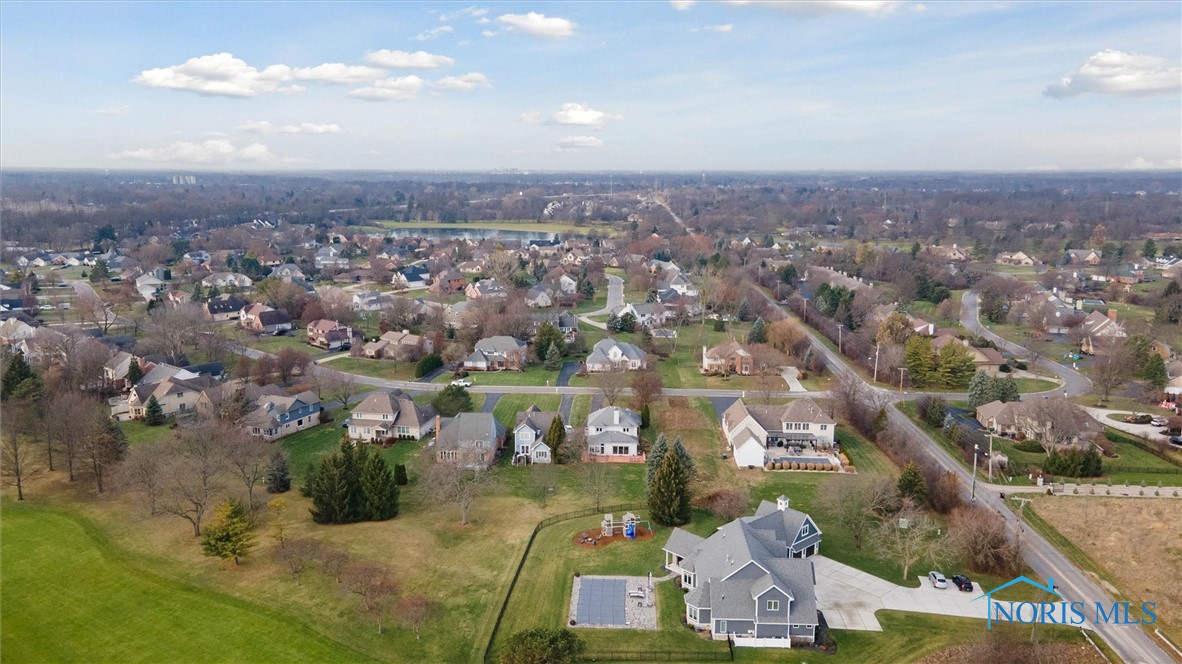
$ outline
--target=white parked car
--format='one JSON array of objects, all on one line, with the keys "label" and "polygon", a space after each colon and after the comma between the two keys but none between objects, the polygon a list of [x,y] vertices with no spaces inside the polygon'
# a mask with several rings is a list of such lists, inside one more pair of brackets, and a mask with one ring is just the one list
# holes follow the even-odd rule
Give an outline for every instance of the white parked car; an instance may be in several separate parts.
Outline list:
[{"label": "white parked car", "polygon": [[456,379],[449,383],[453,386],[459,386],[467,388],[472,386],[472,382],[468,380],[464,379]]},{"label": "white parked car", "polygon": [[947,580],[943,574],[937,571],[930,571],[928,577],[928,578],[934,588],[941,589],[947,588]]},{"label": "white parked car", "polygon": [[1164,417],[1158,416],[1151,419],[1151,424],[1154,426],[1164,426],[1168,424],[1168,420]]}]

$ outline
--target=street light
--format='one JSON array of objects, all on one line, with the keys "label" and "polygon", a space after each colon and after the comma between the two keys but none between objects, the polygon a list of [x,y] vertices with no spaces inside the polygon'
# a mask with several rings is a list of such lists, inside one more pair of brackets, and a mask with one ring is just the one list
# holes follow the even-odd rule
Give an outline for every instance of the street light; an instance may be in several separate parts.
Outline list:
[{"label": "street light", "polygon": [[992,485],[993,479],[993,474],[992,470],[993,466],[992,462],[993,442],[994,435],[992,431],[989,434],[989,444],[988,467],[989,481]]},{"label": "street light", "polygon": [[904,372],[908,369],[905,367],[899,367],[900,374],[899,389],[900,395],[900,399],[903,399],[903,384]]}]

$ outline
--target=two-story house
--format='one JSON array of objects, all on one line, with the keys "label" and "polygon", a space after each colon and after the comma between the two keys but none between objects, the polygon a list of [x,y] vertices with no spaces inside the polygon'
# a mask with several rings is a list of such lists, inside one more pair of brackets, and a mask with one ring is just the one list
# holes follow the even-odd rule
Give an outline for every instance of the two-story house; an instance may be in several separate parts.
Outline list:
[{"label": "two-story house", "polygon": [[265,395],[258,398],[255,409],[244,418],[242,425],[248,433],[261,437],[266,440],[273,440],[320,424],[320,400],[313,392],[305,391],[294,396],[282,395]]},{"label": "two-story house", "polygon": [[324,319],[318,319],[307,324],[307,342],[315,347],[327,350],[335,350],[348,349],[351,344],[353,332],[351,326],[340,323],[334,320]]},{"label": "two-story house", "polygon": [[1117,310],[1109,308],[1107,315],[1103,314],[1098,311],[1093,311],[1078,325],[1081,352],[1091,355],[1107,355],[1111,346],[1118,340],[1128,336],[1124,327],[1117,319]]},{"label": "two-story house", "polygon": [[363,354],[367,357],[375,359],[390,358],[399,359],[405,356],[405,361],[415,361],[425,354],[434,353],[434,342],[430,337],[412,334],[407,330],[396,331],[392,329],[382,334],[377,340],[363,344]]},{"label": "two-story house", "polygon": [[[182,378],[175,375],[156,382],[148,382],[147,377],[135,385],[128,394],[126,404],[128,417],[132,419],[143,419],[146,415],[146,409],[153,396],[159,404],[165,417],[183,417],[195,414],[198,399],[203,391],[214,383],[212,379],[201,376],[190,378]],[[181,375],[193,375],[186,372]],[[121,414],[113,412],[117,417]]]},{"label": "two-story house", "polygon": [[205,302],[202,307],[202,312],[205,319],[216,322],[235,320],[239,318],[240,312],[248,304],[233,294],[222,294]]},{"label": "two-story house", "polygon": [[592,460],[603,460],[627,462],[642,462],[644,458],[640,451],[639,434],[641,419],[637,413],[627,408],[608,406],[592,412],[588,417],[585,428],[587,443],[587,453]]},{"label": "two-story house", "polygon": [[207,288],[216,287],[220,289],[231,288],[237,288],[241,289],[250,288],[253,284],[253,280],[244,274],[228,272],[217,272],[211,274],[203,279],[201,283]]},{"label": "two-story house", "polygon": [[438,463],[457,465],[468,470],[486,470],[496,463],[497,453],[504,441],[506,433],[504,426],[499,423],[491,413],[480,413],[464,412],[450,418],[437,418],[436,435],[432,445]]},{"label": "two-story house", "polygon": [[478,299],[484,297],[504,297],[508,294],[502,284],[494,278],[480,280],[467,285],[464,292],[468,299]]},{"label": "two-story house", "polygon": [[513,464],[519,464],[552,463],[554,451],[544,440],[555,418],[560,414],[556,412],[548,412],[540,411],[535,405],[531,405],[527,410],[517,413],[513,431],[514,451]]},{"label": "two-story house", "polygon": [[678,528],[674,529],[664,548],[667,569],[680,576],[681,586],[690,590],[684,596],[687,623],[700,630],[709,631],[714,640],[733,639],[735,646],[788,648],[795,644],[813,644],[819,627],[813,564],[806,558],[819,552],[821,533],[809,515],[790,508],[788,498],[780,496],[775,504],[763,500],[753,517],[742,517],[722,526],[707,539]]},{"label": "two-story house", "polygon": [[482,339],[475,344],[474,351],[463,362],[464,369],[470,371],[485,371],[522,370],[528,362],[527,344],[509,336],[495,336]]},{"label": "two-story house", "polygon": [[365,398],[353,411],[348,421],[347,428],[349,437],[354,440],[373,441],[391,438],[418,440],[435,429],[436,415],[434,408],[430,406],[421,406],[415,403],[409,395],[398,389],[375,391]]},{"label": "two-story house", "polygon": [[700,372],[707,374],[722,374],[751,375],[753,371],[753,356],[739,343],[733,339],[708,349],[703,345],[702,352],[702,361]]},{"label": "two-story house", "polygon": [[648,365],[646,353],[635,345],[609,338],[605,338],[596,343],[593,347],[585,362],[586,372],[593,373],[627,370],[637,370],[646,369]]},{"label": "two-story house", "polygon": [[722,427],[736,465],[740,467],[763,466],[769,459],[783,456],[787,448],[803,449],[807,447],[815,449],[827,449],[833,447],[836,423],[811,397],[795,400],[786,405],[763,406],[747,404],[740,398],[722,414]]}]

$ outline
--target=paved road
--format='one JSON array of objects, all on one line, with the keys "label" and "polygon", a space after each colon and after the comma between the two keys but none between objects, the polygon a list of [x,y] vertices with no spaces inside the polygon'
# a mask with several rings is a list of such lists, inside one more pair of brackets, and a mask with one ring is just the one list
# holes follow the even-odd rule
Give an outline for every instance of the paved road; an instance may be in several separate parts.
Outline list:
[{"label": "paved road", "polygon": [[[971,333],[982,336],[994,342],[997,346],[1014,354],[1018,357],[1028,357],[1030,353],[1029,349],[1007,340],[995,334],[983,326],[979,318],[979,306],[977,293],[970,291],[963,296],[959,322]],[[1092,389],[1091,381],[1078,372],[1055,362],[1042,355],[1036,365],[1055,373],[1063,382],[1063,389],[1069,397],[1090,393]]]},{"label": "paved road", "polygon": [[610,314],[616,308],[624,303],[624,282],[620,277],[610,274],[606,275],[608,282],[608,290],[606,302],[606,306],[599,310],[589,312],[579,315],[579,320],[584,323],[599,329],[607,329],[606,323],[602,323],[591,320],[590,316]]}]

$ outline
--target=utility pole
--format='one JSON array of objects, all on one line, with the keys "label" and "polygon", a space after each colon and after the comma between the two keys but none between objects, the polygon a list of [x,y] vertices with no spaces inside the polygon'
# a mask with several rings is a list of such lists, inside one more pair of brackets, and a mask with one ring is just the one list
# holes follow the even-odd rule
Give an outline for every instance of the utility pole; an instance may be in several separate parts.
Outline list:
[{"label": "utility pole", "polygon": [[879,359],[880,344],[876,344],[874,363],[873,382],[875,383],[877,382],[877,378]]},{"label": "utility pole", "polygon": [[971,492],[971,503],[975,504],[975,488],[977,477],[977,461],[979,454],[979,445],[975,444],[974,445],[973,470]]},{"label": "utility pole", "polygon": [[993,442],[994,435],[991,431],[989,434],[989,457],[988,455],[989,463],[988,469],[989,481],[992,485],[993,482],[993,471],[992,473],[993,466],[992,462]]},{"label": "utility pole", "polygon": [[838,323],[839,331],[839,341],[838,346],[839,354],[843,354],[842,349],[842,333],[844,325],[843,323]]},{"label": "utility pole", "polygon": [[904,395],[903,390],[903,384],[904,372],[908,369],[905,367],[899,367],[900,375],[899,389],[900,395],[900,399],[902,400]]}]

